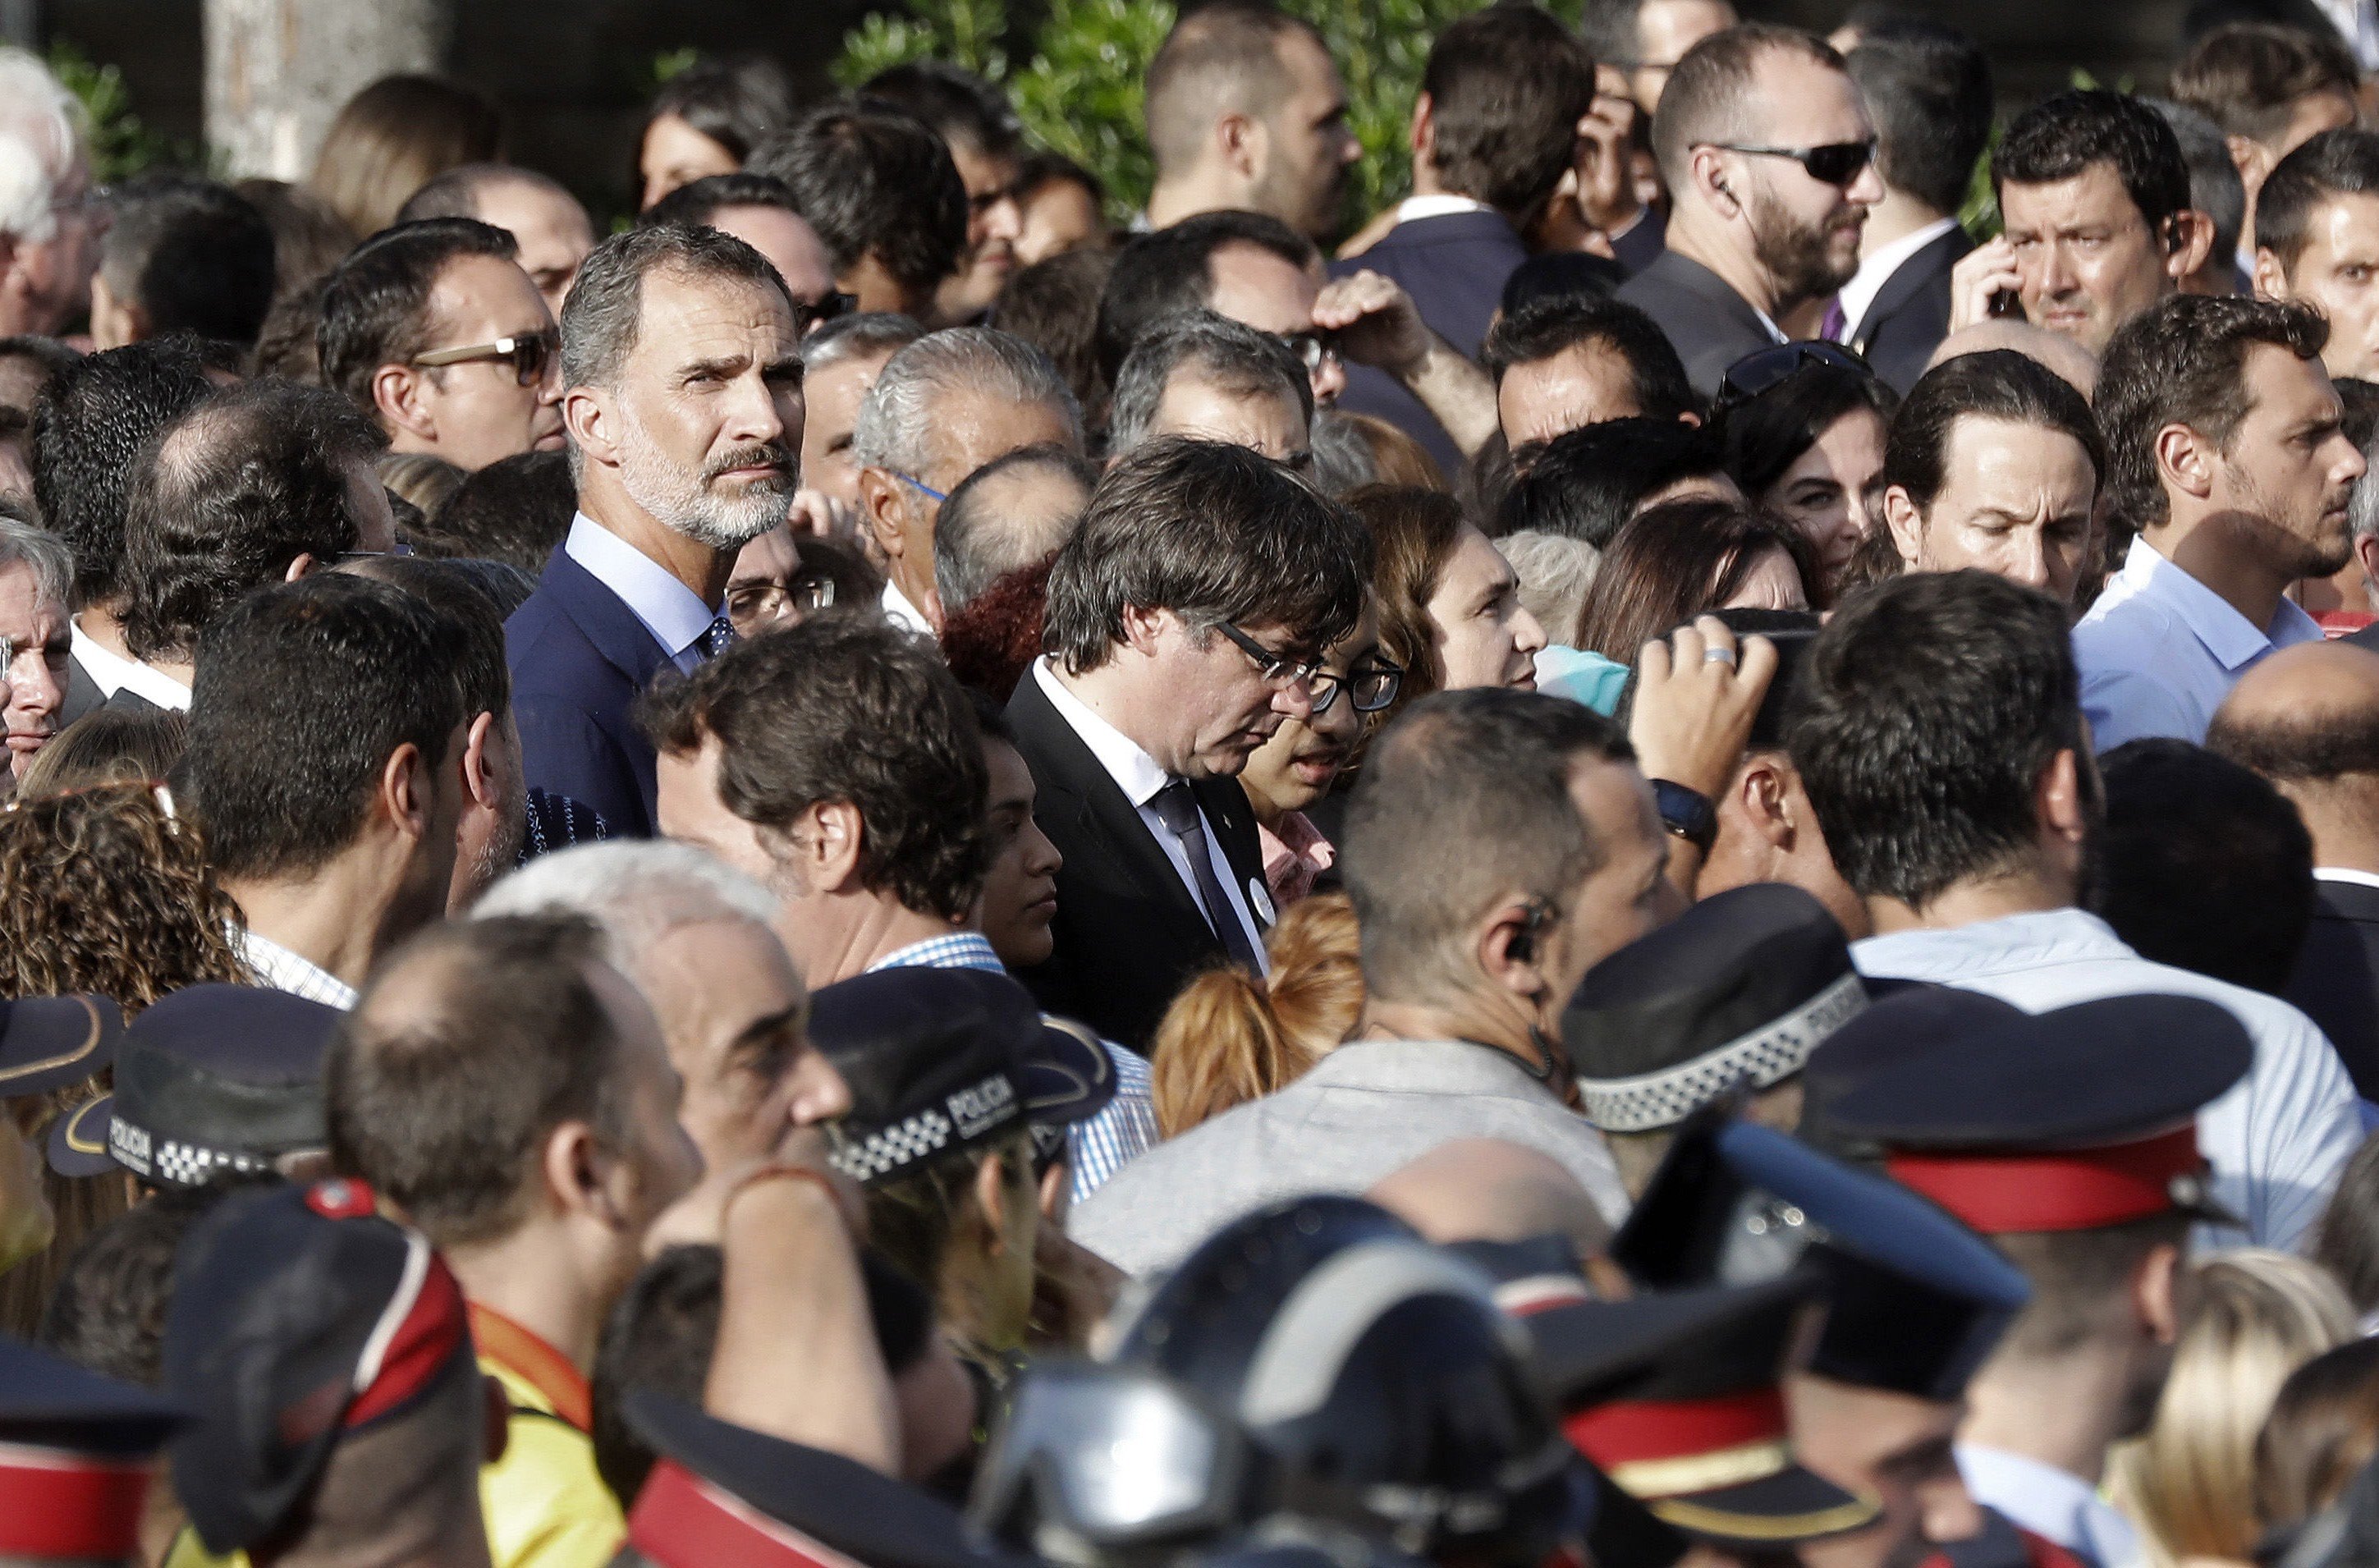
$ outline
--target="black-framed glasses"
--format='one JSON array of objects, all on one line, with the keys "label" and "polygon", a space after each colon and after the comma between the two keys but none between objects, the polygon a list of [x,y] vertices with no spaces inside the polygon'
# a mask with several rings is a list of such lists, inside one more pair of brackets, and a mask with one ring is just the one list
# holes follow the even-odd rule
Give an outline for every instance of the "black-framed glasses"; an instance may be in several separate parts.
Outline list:
[{"label": "black-framed glasses", "polygon": [[1303,366],[1309,376],[1318,373],[1324,362],[1338,355],[1335,334],[1317,330],[1270,334]]},{"label": "black-framed glasses", "polygon": [[1810,365],[1821,365],[1870,378],[1875,374],[1862,356],[1846,346],[1815,340],[1787,343],[1754,352],[1727,368],[1711,406],[1712,419],[1784,383]]},{"label": "black-framed glasses", "polygon": [[412,362],[417,366],[430,368],[481,361],[507,361],[512,364],[518,385],[525,387],[540,383],[560,353],[559,332],[550,330],[539,333],[506,336],[489,343],[434,350],[417,356]]},{"label": "black-framed glasses", "polygon": [[815,300],[794,302],[794,317],[797,335],[806,335],[824,324],[852,313],[858,303],[855,295],[838,290],[831,291]]},{"label": "black-framed glasses", "polygon": [[1370,714],[1381,711],[1395,703],[1405,672],[1402,668],[1383,658],[1371,657],[1342,677],[1324,670],[1316,673],[1307,681],[1311,694],[1311,712],[1317,716],[1330,710],[1343,689],[1358,713]]},{"label": "black-framed glasses", "polygon": [[1871,139],[1827,144],[1811,147],[1791,148],[1753,144],[1709,143],[1712,147],[1743,154],[1783,158],[1798,163],[1814,180],[1839,187],[1847,187],[1866,170],[1874,158],[1877,143]]},{"label": "black-framed glasses", "polygon": [[1298,681],[1312,683],[1320,670],[1319,659],[1302,659],[1266,648],[1245,632],[1228,621],[1217,621],[1215,627],[1255,664],[1262,678],[1268,682],[1295,683]]}]

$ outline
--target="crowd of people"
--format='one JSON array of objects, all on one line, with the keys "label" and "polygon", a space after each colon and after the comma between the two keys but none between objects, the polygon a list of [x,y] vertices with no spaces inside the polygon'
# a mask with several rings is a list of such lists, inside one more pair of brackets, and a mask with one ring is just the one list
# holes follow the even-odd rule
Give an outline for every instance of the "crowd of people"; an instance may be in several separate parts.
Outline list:
[{"label": "crowd of people", "polygon": [[1428,40],[1404,199],[1350,214],[1347,93],[1321,34],[1255,0],[1186,7],[1141,84],[1155,182],[1141,211],[1027,136],[997,87],[931,60],[805,103],[765,58],[702,59],[662,86],[638,143],[638,212],[609,235],[565,186],[509,160],[500,106],[441,77],[388,78],[344,108],[305,184],[156,173],[99,189],[80,105],[32,54],[0,53],[0,1562],[417,1568],[2155,1568],[2379,1564],[2379,7],[2308,0],[2258,20],[2196,6],[2164,99],[2093,87],[2008,103],[1973,39],[1890,6],[1860,6],[1830,38],[1739,18],[1725,0],[1588,0],[1583,26],[1504,0]]}]

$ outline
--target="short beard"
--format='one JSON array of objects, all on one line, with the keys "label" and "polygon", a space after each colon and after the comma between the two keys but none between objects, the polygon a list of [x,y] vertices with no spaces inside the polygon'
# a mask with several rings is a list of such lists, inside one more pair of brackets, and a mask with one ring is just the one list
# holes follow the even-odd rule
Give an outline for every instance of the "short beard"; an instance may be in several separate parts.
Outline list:
[{"label": "short beard", "polygon": [[[2327,577],[2344,569],[2355,557],[2350,523],[2334,545],[2307,534],[2299,533],[2278,518],[2256,484],[2241,477],[2240,512],[2253,533],[2259,551],[2276,565],[2284,565],[2289,576],[2302,578]],[[2317,514],[2313,526],[2319,527],[2323,520]]]},{"label": "short beard", "polygon": [[1828,253],[1834,223],[1845,210],[1840,203],[1816,224],[1801,224],[1784,206],[1755,188],[1750,213],[1756,259],[1773,280],[1785,301],[1798,303],[1835,294],[1856,274],[1855,257],[1846,268]]},{"label": "short beard", "polygon": [[[622,486],[635,503],[665,526],[721,553],[735,551],[785,521],[791,495],[798,485],[797,459],[780,443],[738,450],[691,476],[659,450],[633,412],[623,412],[620,455]],[[782,464],[781,476],[748,484],[738,493],[721,494],[710,488],[720,471],[770,461]]]}]

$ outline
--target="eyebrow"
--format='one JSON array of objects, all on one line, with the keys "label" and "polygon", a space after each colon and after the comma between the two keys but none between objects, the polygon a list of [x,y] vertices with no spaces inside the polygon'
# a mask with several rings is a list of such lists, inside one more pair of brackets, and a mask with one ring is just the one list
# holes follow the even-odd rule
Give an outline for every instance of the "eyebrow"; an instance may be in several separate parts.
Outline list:
[{"label": "eyebrow", "polygon": [[678,375],[683,378],[705,372],[726,374],[741,370],[751,363],[748,356],[728,356],[691,362],[682,366]]},{"label": "eyebrow", "polygon": [[739,1050],[799,1022],[804,1007],[803,1002],[797,1001],[776,1012],[757,1018],[744,1027],[731,1042],[731,1048]]}]

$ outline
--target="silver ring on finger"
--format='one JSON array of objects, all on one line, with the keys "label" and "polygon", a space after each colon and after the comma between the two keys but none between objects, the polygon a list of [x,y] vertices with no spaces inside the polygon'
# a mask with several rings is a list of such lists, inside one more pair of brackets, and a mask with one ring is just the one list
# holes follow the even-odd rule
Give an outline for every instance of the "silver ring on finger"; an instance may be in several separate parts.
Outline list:
[{"label": "silver ring on finger", "polygon": [[1735,665],[1737,658],[1735,650],[1730,647],[1719,646],[1712,646],[1705,649],[1703,658],[1705,663],[1723,663],[1730,666]]}]

